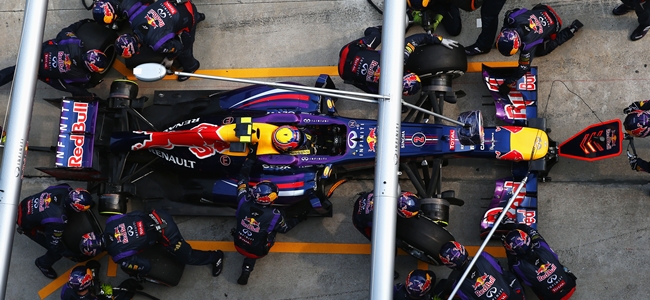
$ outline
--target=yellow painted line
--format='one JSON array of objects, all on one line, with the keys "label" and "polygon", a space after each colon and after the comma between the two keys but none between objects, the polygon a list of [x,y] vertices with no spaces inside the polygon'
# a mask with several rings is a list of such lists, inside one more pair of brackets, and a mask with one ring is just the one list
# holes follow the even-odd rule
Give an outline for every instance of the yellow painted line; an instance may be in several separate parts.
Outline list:
[{"label": "yellow painted line", "polygon": [[124,76],[130,76],[134,78],[135,78],[133,75],[131,70],[127,68],[123,62],[117,59],[116,59],[113,64],[113,68],[118,71],[118,72]]},{"label": "yellow painted line", "polygon": [[[84,263],[80,263],[71,268],[62,274],[47,285],[38,292],[40,299],[44,299],[60,288],[65,284],[66,284],[69,278],[70,273],[74,267],[85,265],[85,261]],[[102,252],[93,259],[98,260],[107,254],[106,252]]]},{"label": "yellow painted line", "polygon": [[[276,242],[271,251],[275,253],[292,253],[315,254],[339,254],[370,255],[371,244],[320,243],[286,242]],[[187,241],[194,249],[201,250],[221,250],[227,252],[236,252],[233,241]],[[43,288],[38,293],[41,299],[44,299],[67,283],[68,278],[71,271],[74,267],[85,264],[78,264],[68,270]],[[499,246],[487,246],[485,251],[498,258],[504,258],[506,257],[504,248]],[[112,277],[116,277],[117,266],[109,257],[107,276]],[[465,246],[468,252],[472,257],[477,251],[479,246]],[[428,269],[428,265],[424,262],[418,261],[418,269]],[[103,252],[93,259],[98,260],[107,254]],[[398,255],[407,255],[404,251],[399,250]]]},{"label": "yellow painted line", "polygon": [[417,269],[426,270],[430,269],[429,268],[429,264],[426,263],[420,260],[417,260]]},{"label": "yellow painted line", "polygon": [[110,277],[116,277],[117,273],[117,265],[113,260],[109,258],[108,260],[107,271],[107,276]]},{"label": "yellow painted line", "polygon": [[[226,69],[200,70],[195,73],[199,74],[235,78],[263,78],[286,77],[315,77],[324,74],[332,76],[338,76],[338,71],[337,66],[313,66],[311,67],[291,67],[269,68],[258,68]],[[468,73],[481,72],[483,63],[491,67],[515,67],[518,65],[517,61],[509,61],[505,62],[468,62]],[[116,60],[113,66],[115,69],[130,80],[136,80],[131,70],[127,69],[125,65],[120,61]],[[165,80],[176,80],[176,75],[169,75],[162,78]]]}]

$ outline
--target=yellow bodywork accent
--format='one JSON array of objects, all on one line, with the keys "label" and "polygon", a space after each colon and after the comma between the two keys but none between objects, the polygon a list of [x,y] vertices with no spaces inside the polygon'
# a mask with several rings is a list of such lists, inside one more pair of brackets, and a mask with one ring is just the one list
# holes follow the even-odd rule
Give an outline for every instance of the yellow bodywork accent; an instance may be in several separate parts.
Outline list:
[{"label": "yellow bodywork accent", "polygon": [[524,127],[521,131],[511,134],[510,139],[510,149],[518,150],[522,155],[524,160],[534,160],[542,158],[547,154],[549,145],[548,136],[544,131],[534,128]]},{"label": "yellow bodywork accent", "polygon": [[[229,124],[221,126],[218,130],[218,134],[222,140],[229,143],[234,142],[257,143],[257,154],[261,155],[280,154],[275,148],[272,143],[272,135],[274,131],[279,126],[263,123],[251,123],[248,131],[250,136],[237,137],[235,134],[235,128],[236,124]],[[233,156],[247,156],[249,151],[239,152],[230,152],[229,150],[225,150],[222,154]]]}]

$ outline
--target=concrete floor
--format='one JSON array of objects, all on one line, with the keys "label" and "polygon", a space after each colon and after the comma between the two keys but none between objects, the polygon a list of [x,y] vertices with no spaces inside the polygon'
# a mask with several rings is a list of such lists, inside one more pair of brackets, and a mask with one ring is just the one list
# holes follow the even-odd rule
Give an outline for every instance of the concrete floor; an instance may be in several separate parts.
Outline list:
[{"label": "concrete floor", "polygon": [[[593,163],[563,159],[551,171],[552,181],[539,186],[539,230],[564,262],[578,277],[578,289],[572,299],[650,299],[650,288],[642,281],[649,240],[646,212],[650,210],[648,176],[630,170],[625,156]],[[611,15],[611,9],[620,3],[616,0],[557,0],[544,3],[554,7],[567,24],[578,18],[585,26],[573,39],[548,56],[535,59],[533,64],[539,67],[539,97],[540,115],[547,118],[553,140],[563,141],[587,125],[603,120],[623,118],[622,109],[632,102],[647,99],[650,73],[649,37],[633,43],[628,38],[637,23],[634,13],[619,17]],[[234,1],[198,0],[195,5],[208,17],[198,28],[194,53],[204,69],[321,66],[336,65],[340,47],[361,35],[366,27],[381,24],[382,17],[363,0],[311,0],[297,1],[275,0],[246,0]],[[163,299],[368,299],[370,260],[368,255],[298,254],[273,253],[259,262],[248,286],[236,285],[242,258],[237,253],[227,252],[224,273],[216,279],[212,278],[207,267],[187,267],[178,287],[167,288],[146,284],[146,291]],[[465,245],[479,245],[479,220],[488,202],[479,198],[491,196],[495,179],[508,175],[508,165],[489,160],[455,159],[444,170],[444,189],[454,189],[466,206],[452,207],[450,231]],[[279,241],[300,242],[366,243],[365,239],[352,228],[350,217],[354,193],[371,188],[372,181],[356,181],[342,186],[334,195],[334,217],[308,220],[289,233],[279,237]],[[34,259],[44,251],[25,237],[15,236],[6,299],[35,299],[39,290],[50,283],[33,265]],[[37,89],[29,141],[31,145],[54,145],[59,113],[42,99],[65,95],[40,82]],[[25,4],[21,1],[0,0],[0,19],[4,20],[6,30],[0,31],[3,49],[0,53],[0,68],[15,64]],[[233,218],[182,218],[176,218],[186,239],[230,241],[229,230],[234,224]],[[454,87],[468,93],[456,106],[446,105],[445,115],[455,117],[459,111],[481,109],[486,116],[494,113],[494,107],[480,105],[487,93],[478,74],[472,73],[455,80]],[[59,30],[74,21],[92,16],[78,1],[50,1],[44,40],[53,38]],[[191,80],[184,83],[169,81],[140,84],[140,95],[152,96],[155,89],[230,89],[240,85],[213,81]],[[465,45],[471,45],[480,31],[476,26],[479,12],[462,12],[463,30],[456,40]],[[32,167],[53,165],[53,155],[30,151],[25,174],[33,176],[44,175]],[[371,107],[339,101],[339,112],[345,116],[374,117]],[[41,190],[54,181],[47,178],[24,179],[22,197]],[[409,271],[417,266],[416,260],[407,256],[397,256],[395,269],[402,274],[401,281]],[[105,97],[112,79],[122,77],[117,71],[111,71],[105,81],[92,91]],[[504,58],[496,50],[469,61],[515,61],[516,57]],[[531,7],[539,2],[530,0],[510,0],[502,12],[515,7]],[[0,87],[0,114],[4,114],[11,86]],[[293,81],[311,85],[315,77],[265,78],[270,81]],[[640,156],[647,159],[650,143],[639,139],[635,145]],[[62,260],[54,267],[60,274],[72,267],[73,263]],[[449,272],[444,267],[430,267],[441,279]],[[118,277],[106,279],[115,285],[126,277],[118,271]],[[336,78],[338,88],[356,91]],[[59,299],[57,291],[46,299]],[[100,261],[106,266],[107,257]],[[419,32],[415,27],[409,33]]]}]

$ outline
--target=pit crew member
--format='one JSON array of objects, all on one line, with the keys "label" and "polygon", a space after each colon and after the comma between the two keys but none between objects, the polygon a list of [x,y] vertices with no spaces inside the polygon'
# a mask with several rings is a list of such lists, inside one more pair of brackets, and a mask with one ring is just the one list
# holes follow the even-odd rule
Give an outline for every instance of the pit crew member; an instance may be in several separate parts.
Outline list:
[{"label": "pit crew member", "polygon": [[613,9],[612,13],[616,16],[624,15],[633,10],[635,11],[639,25],[637,27],[630,36],[630,40],[635,41],[640,39],[644,37],[650,29],[650,6],[646,4],[646,0],[621,0],[622,4],[621,4]]},{"label": "pit crew member", "polygon": [[[482,252],[469,274],[457,292],[456,296],[463,300],[470,299],[525,299],[523,288],[516,277],[510,272],[502,268],[496,259],[486,252]],[[468,253],[463,245],[456,241],[451,241],[443,244],[439,253],[439,257],[444,265],[454,270],[448,279],[451,290],[457,285],[461,275],[469,265]],[[446,290],[443,293],[451,292]]]},{"label": "pit crew member", "polygon": [[64,256],[76,260],[76,253],[65,247],[62,240],[69,213],[83,212],[89,209],[94,203],[90,194],[85,190],[72,188],[67,184],[51,186],[39,193],[29,196],[22,200],[18,208],[17,225],[17,233],[25,235],[47,249],[45,254],[35,260],[35,264],[46,278],[54,279],[59,276],[51,266]]},{"label": "pit crew member", "polygon": [[561,30],[562,20],[551,7],[542,4],[538,4],[531,10],[523,8],[517,8],[506,12],[503,27],[498,36],[496,46],[501,54],[507,56],[511,56],[520,51],[518,68],[511,77],[506,79],[504,83],[500,85],[499,92],[503,95],[507,95],[515,82],[529,71],[534,56],[544,56],[551,52],[574,36],[575,32],[579,30],[583,25],[580,21],[576,20],[566,28]]},{"label": "pit crew member", "polygon": [[62,288],[61,295],[61,300],[120,300],[131,299],[134,295],[136,290],[142,290],[144,287],[135,280],[131,278],[124,281],[117,287],[113,287],[109,284],[101,284],[96,276],[99,274],[100,263],[94,260],[90,260],[85,266],[76,266],[70,273],[68,281]]},{"label": "pit crew member", "polygon": [[[94,95],[86,90],[95,86],[90,82],[92,73],[100,73],[109,67],[110,61],[103,52],[97,49],[92,49],[85,51],[83,41],[76,36],[76,33],[82,25],[93,21],[89,19],[85,19],[77,22],[61,30],[55,39],[49,40],[43,43],[41,53],[41,62],[39,66],[38,78],[52,87],[60,91],[69,92],[74,96],[92,96]],[[4,85],[13,80],[15,66],[11,66],[0,71],[0,86]]]},{"label": "pit crew member", "polygon": [[[623,125],[626,132],[626,137],[631,138],[637,137],[642,138],[647,137],[650,133],[650,100],[639,101],[634,102],[624,109],[623,111],[626,116]],[[632,169],[638,171],[650,172],[650,163],[636,156],[637,155],[628,153],[629,162]]]},{"label": "pit crew member", "polygon": [[281,208],[272,206],[273,202],[278,198],[279,190],[275,183],[268,181],[260,181],[251,189],[249,184],[251,170],[256,161],[256,145],[249,145],[250,152],[241,169],[238,179],[238,187],[237,191],[238,205],[236,212],[237,226],[232,231],[236,250],[245,257],[242,266],[242,272],[236,283],[246,286],[250,275],[254,268],[257,259],[265,257],[275,243],[275,237],[277,233],[285,233],[292,229],[300,222],[305,219],[304,215],[293,218],[287,218],[285,211]]},{"label": "pit crew member", "polygon": [[394,286],[393,295],[393,300],[424,299],[433,299],[432,288],[436,281],[436,277],[434,271],[417,269],[410,272],[407,276],[405,283],[399,283]]},{"label": "pit crew member", "polygon": [[128,274],[139,278],[144,277],[151,271],[152,266],[150,261],[137,255],[158,242],[181,263],[189,265],[212,265],[212,276],[217,277],[222,272],[224,254],[221,250],[209,251],[194,250],[183,238],[177,225],[170,214],[163,210],[152,210],[148,212],[140,211],[133,211],[126,214],[115,215],[107,219],[103,237],[107,252],[118,265]]},{"label": "pit crew member", "polygon": [[[364,33],[364,37],[353,41],[347,44],[340,50],[338,68],[339,76],[347,83],[352,84],[358,88],[368,93],[377,93],[378,89],[380,72],[380,52],[374,49],[381,43],[381,26],[367,28]],[[442,44],[446,47],[451,49],[459,46],[456,41],[449,39],[445,39],[440,35],[422,33],[409,36],[405,40],[405,47],[403,57],[405,65],[411,53],[412,53],[417,46],[432,44]],[[403,95],[415,95],[420,89],[420,79],[416,74],[406,71],[403,77]]]},{"label": "pit crew member", "polygon": [[[150,5],[139,14],[131,18],[131,26],[133,34],[127,33],[119,36],[115,43],[116,48],[123,58],[129,58],[139,53],[141,47],[150,47],[154,52],[165,54],[168,60],[178,59],[184,73],[193,73],[200,68],[200,63],[193,55],[193,45],[195,37],[197,24],[205,19],[205,15],[198,12],[196,6],[189,1],[176,5],[175,1],[161,0]],[[178,76],[177,81],[187,81],[190,76]]]},{"label": "pit crew member", "polygon": [[508,258],[508,264],[512,272],[526,285],[530,287],[540,299],[551,300],[565,300],[570,298],[575,291],[576,287],[576,277],[565,267],[560,263],[557,255],[536,230],[524,224],[518,224],[516,229],[511,231],[503,237],[502,241]]},{"label": "pit crew member", "polygon": [[94,2],[92,12],[94,20],[99,24],[112,25],[115,30],[119,24],[127,21],[131,22],[133,18],[143,11],[150,4],[154,2],[154,0],[98,0]]}]

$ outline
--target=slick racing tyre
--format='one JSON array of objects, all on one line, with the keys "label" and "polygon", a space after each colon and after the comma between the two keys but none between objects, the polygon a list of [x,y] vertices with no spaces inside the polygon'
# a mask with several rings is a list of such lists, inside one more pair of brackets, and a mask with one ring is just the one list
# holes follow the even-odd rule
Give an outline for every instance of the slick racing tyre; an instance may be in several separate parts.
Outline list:
[{"label": "slick racing tyre", "polygon": [[439,251],[444,243],[455,240],[452,234],[441,226],[424,217],[405,218],[397,217],[397,224],[396,237],[398,241],[398,246],[415,257],[427,263],[434,265],[440,265],[439,255]]},{"label": "slick racing tyre", "polygon": [[150,272],[146,275],[146,280],[151,282],[168,286],[177,286],[183,274],[185,265],[177,261],[173,255],[167,251],[164,247],[159,244],[153,246],[138,254],[139,257],[150,261],[152,268]]},{"label": "slick racing tyre", "polygon": [[467,57],[464,51],[464,47],[460,46],[453,49],[449,49],[442,45],[425,45],[417,47],[408,60],[405,69],[416,74],[421,78],[425,78],[445,74],[449,74],[453,78],[461,77],[467,70]]},{"label": "slick racing tyre", "polygon": [[91,78],[88,87],[93,87],[100,83],[114,62],[116,57],[116,53],[114,43],[118,36],[116,32],[95,22],[89,22],[82,25],[76,33],[77,37],[84,43],[84,52],[93,49],[97,49],[103,52],[109,60],[109,65],[103,72],[91,74]]},{"label": "slick racing tyre", "polygon": [[101,236],[102,232],[102,228],[92,211],[90,210],[84,212],[68,214],[68,219],[62,239],[64,246],[70,251],[76,254],[75,258],[77,262],[85,261],[91,258],[82,254],[80,248],[81,239],[83,235],[90,232],[94,232],[97,237]]}]

